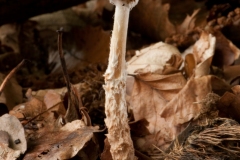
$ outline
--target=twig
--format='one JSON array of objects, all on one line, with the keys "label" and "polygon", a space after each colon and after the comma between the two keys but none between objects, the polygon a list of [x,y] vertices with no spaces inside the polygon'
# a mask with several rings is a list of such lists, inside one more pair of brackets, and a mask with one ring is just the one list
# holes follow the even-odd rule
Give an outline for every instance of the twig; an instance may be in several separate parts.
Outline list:
[{"label": "twig", "polygon": [[25,63],[25,59],[23,59],[16,67],[12,69],[10,73],[6,76],[2,83],[0,87],[0,97],[2,93],[4,88],[5,88],[6,85],[9,79],[13,77],[13,76],[20,67]]},{"label": "twig", "polygon": [[68,75],[67,68],[63,53],[62,46],[62,38],[63,28],[61,27],[58,31],[57,29],[58,35],[58,49],[61,63],[63,74],[65,82],[67,86],[68,92],[69,93],[71,92],[71,88],[70,79]]},{"label": "twig", "polygon": [[62,101],[61,101],[56,104],[52,106],[44,111],[43,111],[37,115],[30,119],[24,124],[23,125],[23,126],[27,126],[26,125],[34,120],[45,113],[54,108],[60,104],[64,102]]},{"label": "twig", "polygon": [[[67,87],[68,99],[68,108],[64,118],[66,122],[70,122],[74,120],[78,119],[83,116],[85,116],[87,125],[91,125],[91,120],[89,116],[85,110],[81,108],[83,107],[83,106],[81,101],[77,95],[77,93],[75,89],[72,86],[70,82],[70,79],[67,70],[67,68],[63,53],[62,46],[62,38],[63,28],[59,28],[61,29],[57,30],[58,34],[58,49],[61,63],[64,79]],[[81,109],[81,113],[80,111]],[[81,114],[82,112],[82,116]]]}]

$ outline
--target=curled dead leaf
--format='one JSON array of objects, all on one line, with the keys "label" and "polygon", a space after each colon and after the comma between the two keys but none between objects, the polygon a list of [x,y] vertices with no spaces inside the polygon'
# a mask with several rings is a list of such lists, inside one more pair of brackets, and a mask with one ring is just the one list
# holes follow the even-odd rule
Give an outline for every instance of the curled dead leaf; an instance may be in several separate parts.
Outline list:
[{"label": "curled dead leaf", "polygon": [[193,54],[187,54],[185,57],[184,69],[187,76],[187,77],[191,77],[193,75],[194,71],[194,70],[196,66],[197,65]]},{"label": "curled dead leaf", "polygon": [[172,46],[161,42],[155,44],[140,50],[141,51],[136,51],[136,55],[129,61],[128,60],[128,65],[127,70],[128,74],[134,74],[132,75],[138,74],[155,73],[162,74],[166,74],[173,71],[178,69],[182,62],[182,59],[180,53],[177,48],[176,48]]},{"label": "curled dead leaf", "polygon": [[231,66],[225,66],[223,70],[223,77],[229,84],[233,85],[235,82],[235,80],[237,84],[239,84],[240,72],[239,73],[240,69],[240,65],[235,65]]},{"label": "curled dead leaf", "polygon": [[219,32],[214,32],[213,34],[216,38],[216,47],[215,54],[213,58],[213,65],[221,67],[226,66],[232,65],[235,61],[236,60],[238,59],[240,54],[240,50],[229,40],[220,32],[218,31]]},{"label": "curled dead leaf", "polygon": [[200,38],[194,45],[193,49],[193,53],[195,57],[196,62],[198,63],[202,62],[210,57],[214,55],[215,46],[216,42],[216,38],[211,34],[207,33],[209,32],[203,31],[202,32]]},{"label": "curled dead leaf", "polygon": [[215,51],[216,38],[211,34],[205,31],[202,31],[201,34],[200,38],[193,46],[193,51],[192,49],[193,54],[187,54],[185,57],[185,61],[184,68],[186,72],[186,74],[189,78],[194,73],[195,78],[202,77],[200,76],[208,75],[210,72],[210,68]]}]

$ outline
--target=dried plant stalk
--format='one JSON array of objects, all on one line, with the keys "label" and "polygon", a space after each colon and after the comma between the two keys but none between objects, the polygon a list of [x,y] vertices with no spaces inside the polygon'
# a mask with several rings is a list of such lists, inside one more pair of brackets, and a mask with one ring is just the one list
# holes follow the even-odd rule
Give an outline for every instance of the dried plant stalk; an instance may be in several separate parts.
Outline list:
[{"label": "dried plant stalk", "polygon": [[110,54],[109,58],[108,67],[105,74],[105,85],[104,87],[106,96],[105,107],[106,118],[105,121],[106,125],[108,128],[108,133],[107,135],[110,146],[111,146],[110,151],[114,160],[131,160],[135,159],[134,152],[133,144],[130,135],[130,129],[128,125],[127,113],[127,109],[125,97],[126,91],[126,65],[125,58],[126,46],[126,42],[128,23],[130,9],[135,6],[138,2],[138,0],[110,0],[110,2],[116,5],[114,20],[114,25],[113,30],[110,47]]}]

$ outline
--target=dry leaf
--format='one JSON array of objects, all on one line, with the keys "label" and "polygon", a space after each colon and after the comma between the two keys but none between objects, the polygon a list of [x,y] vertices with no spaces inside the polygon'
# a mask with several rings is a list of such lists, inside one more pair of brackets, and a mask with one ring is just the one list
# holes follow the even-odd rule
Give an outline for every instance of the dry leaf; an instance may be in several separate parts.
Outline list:
[{"label": "dry leaf", "polygon": [[212,62],[213,56],[211,56],[196,66],[195,73],[195,78],[201,77],[209,74],[210,72],[210,67]]},{"label": "dry leaf", "polygon": [[38,99],[34,97],[29,100],[29,101],[25,103],[19,104],[13,108],[10,112],[10,114],[16,116],[18,118],[28,118],[26,119],[32,118],[38,115],[44,111],[46,110],[46,106],[43,103],[43,102]]},{"label": "dry leaf", "polygon": [[62,102],[62,99],[60,95],[54,91],[52,90],[48,90],[44,97],[44,101],[43,99],[45,106],[46,104],[46,108],[48,109],[54,106],[55,105],[56,105],[61,102]]},{"label": "dry leaf", "polygon": [[193,53],[195,57],[196,62],[199,63],[204,61],[210,57],[214,55],[215,46],[216,42],[216,38],[211,34],[207,33],[206,31],[202,31],[200,38],[194,45],[193,49]]},{"label": "dry leaf", "polygon": [[25,137],[24,130],[22,125],[16,117],[8,114],[6,114],[0,117],[0,131],[2,132],[0,135],[0,140],[1,138],[0,145],[0,159],[8,160],[12,160],[17,158],[21,155],[19,154],[24,154],[27,148],[27,143]]},{"label": "dry leaf", "polygon": [[136,51],[136,55],[129,61],[128,62],[128,66],[127,70],[128,74],[137,74],[156,73],[161,74],[170,72],[178,69],[182,62],[182,59],[180,53],[177,48],[174,47],[170,45],[160,42],[155,44],[140,50],[141,51]]},{"label": "dry leaf", "polygon": [[[20,103],[22,103],[23,99],[22,96],[23,98],[22,92],[22,88],[17,82],[14,78],[10,78],[12,79],[9,79],[4,89],[3,88],[3,92],[0,97],[0,102],[6,104],[9,110],[10,110],[16,105]],[[4,79],[5,78],[3,74],[0,73],[0,81],[1,83]]]},{"label": "dry leaf", "polygon": [[27,152],[24,158],[24,160],[33,160],[31,159],[40,160],[58,159],[60,160],[69,159],[75,156],[86,144],[93,136],[93,132],[97,132],[97,128],[91,127],[86,127],[82,121],[80,120],[76,120],[74,121],[66,124],[61,130],[54,132],[50,132],[41,137],[34,141],[30,142],[31,149]]},{"label": "dry leaf", "polygon": [[185,123],[195,119],[199,116],[202,105],[202,104],[196,102],[201,102],[205,97],[208,93],[210,93],[214,91],[216,92],[223,89],[227,90],[229,87],[225,82],[217,77],[208,75],[209,76],[204,76],[197,78],[191,78],[184,87],[178,94],[178,95],[173,98],[172,101],[167,104],[162,111],[160,115],[165,118],[166,121],[176,127],[177,126]]},{"label": "dry leaf", "polygon": [[178,26],[177,27],[177,33],[181,33],[182,34],[187,33],[187,31],[192,30],[194,29],[195,25],[196,16],[200,10],[201,9],[198,9],[194,10],[191,16],[187,15],[183,22]]},{"label": "dry leaf", "polygon": [[[37,98],[38,99],[43,101],[45,96],[50,92],[50,94],[55,94],[52,96],[57,96],[56,99],[55,105],[58,101],[59,103],[59,97],[60,99],[59,95],[61,95],[61,97],[64,97],[67,91],[67,88],[65,87],[61,87],[63,88],[47,89],[35,91],[32,91],[32,96]],[[90,86],[86,86],[86,83],[82,82],[84,83],[78,83],[72,86],[77,90],[77,91],[80,95],[79,94],[80,98],[82,95],[81,95],[83,90],[87,90],[89,89],[88,87]],[[90,81],[90,79],[85,79],[88,81]],[[51,100],[50,98],[49,101]]]},{"label": "dry leaf", "polygon": [[134,28],[135,28],[135,30],[156,40],[165,40],[165,38],[175,33],[175,29],[174,25],[170,22],[168,18],[168,14],[170,7],[169,3],[163,4],[162,5],[162,0],[157,0],[159,1],[153,0],[140,0],[137,6],[131,11],[130,20],[130,26]]},{"label": "dry leaf", "polygon": [[[181,24],[188,19],[187,17],[192,14],[192,20],[190,20],[190,23],[187,25],[185,26],[187,27],[191,26],[191,21],[193,22],[196,18],[196,26],[203,26],[206,22],[206,16],[208,15],[208,11],[206,7],[206,1],[187,0],[176,1],[174,0],[161,0],[165,3],[169,3],[171,6],[169,13],[169,20],[175,24]],[[198,10],[201,9],[199,10],[196,16],[193,16],[197,9]]]},{"label": "dry leaf", "polygon": [[187,77],[191,77],[193,75],[195,67],[196,67],[197,63],[196,62],[193,54],[187,54],[185,57],[184,69],[187,76]]},{"label": "dry leaf", "polygon": [[238,80],[237,82],[239,82],[236,84],[239,84],[240,70],[240,65],[236,65],[232,66],[225,66],[223,70],[223,77],[228,83],[232,85],[232,83],[233,85],[235,81]]},{"label": "dry leaf", "polygon": [[30,90],[28,94],[29,101],[25,103],[17,105],[17,106],[13,108],[14,109],[10,111],[10,114],[15,116],[20,119],[26,130],[25,129],[26,135],[26,137],[29,141],[29,139],[33,140],[44,135],[48,132],[52,131],[57,130],[62,126],[62,118],[65,114],[66,113],[66,109],[65,109],[62,101],[60,95],[55,92],[52,90],[48,90],[44,96],[45,97],[39,97],[37,98],[31,95]]},{"label": "dry leaf", "polygon": [[217,104],[217,106],[221,113],[228,117],[232,118],[239,122],[240,122],[240,107],[239,109],[240,101],[240,86],[238,85],[235,86],[231,88],[233,89],[231,89],[233,93],[229,92],[227,92],[222,96]]},{"label": "dry leaf", "polygon": [[215,51],[216,38],[211,34],[205,31],[202,31],[201,34],[200,38],[193,46],[193,51],[192,49],[193,54],[187,54],[185,57],[185,64],[184,68],[189,78],[194,73],[195,78],[202,77],[200,76],[208,75],[210,72],[210,68]]},{"label": "dry leaf", "polygon": [[[82,29],[74,29],[67,35],[71,37],[71,41],[67,43],[67,47],[63,48],[67,54],[64,55],[66,62],[68,70],[76,70],[80,68],[86,67],[89,63],[93,63],[106,62],[108,58],[109,50],[110,37],[110,33],[102,30],[101,28],[97,27],[91,27],[89,26]],[[50,50],[49,62],[51,65],[51,63],[55,65],[55,66],[52,70],[52,74],[56,74],[61,72],[61,66],[59,61],[58,60],[58,53],[56,49],[56,48]],[[64,43],[64,38],[63,41]]]},{"label": "dry leaf", "polygon": [[240,54],[240,50],[229,40],[220,32],[215,32],[213,33],[216,38],[216,47],[215,54],[213,58],[213,65],[221,67],[226,66],[232,65],[235,61],[236,60],[238,59]]},{"label": "dry leaf", "polygon": [[[162,139],[167,139],[168,139],[169,133],[166,134],[166,125],[165,119],[159,116],[163,107],[173,99],[184,86],[187,82],[181,73],[177,73],[175,74],[167,75],[149,74],[136,76],[134,85],[128,102],[133,113],[134,119],[136,121],[144,119],[149,123],[144,123],[144,128],[148,128],[147,129],[150,135],[155,134],[161,130]],[[149,143],[147,144],[144,143],[144,147],[138,148],[141,152],[143,150],[145,151],[152,146],[152,141],[149,140]],[[163,140],[160,142],[163,146],[166,142]],[[158,140],[156,143],[156,138],[154,144],[159,142]],[[146,143],[148,141],[146,137]]]},{"label": "dry leaf", "polygon": [[8,48],[15,53],[19,53],[19,45],[18,41],[19,31],[20,29],[18,25],[16,24],[5,24],[0,27],[0,39],[1,47],[6,47]]},{"label": "dry leaf", "polygon": [[[145,126],[148,130],[150,134],[140,138],[135,141],[138,150],[144,151],[153,152],[154,147],[151,146],[153,144],[164,150],[170,143],[181,131],[185,127],[187,122],[197,119],[201,112],[202,108],[202,103],[196,103],[202,101],[208,93],[209,93],[223,89],[227,90],[230,87],[220,79],[216,77],[212,76],[205,76],[198,78],[191,78],[184,87],[185,81],[181,74],[178,74],[178,78],[173,75],[167,75],[169,79],[166,79],[166,85],[160,81],[150,83],[143,79],[136,80],[129,103],[133,113],[134,119],[137,120],[146,119],[149,124]],[[166,94],[169,96],[164,96],[163,92],[167,93],[171,91],[175,94]],[[174,85],[176,87],[169,88]],[[158,90],[161,86],[162,90]],[[173,89],[178,86],[175,90]]]},{"label": "dry leaf", "polygon": [[[166,0],[140,0],[138,4],[132,11],[130,17],[130,27],[144,35],[158,41],[164,40],[168,37],[173,35],[177,33],[184,34],[195,26],[195,19],[197,22],[197,24],[203,25],[206,21],[205,17],[208,12],[204,8],[205,3],[202,1],[186,0],[182,1]],[[199,8],[201,8],[200,14],[196,16],[199,11]],[[187,15],[192,14],[191,17]],[[170,16],[169,14],[170,11]]]}]

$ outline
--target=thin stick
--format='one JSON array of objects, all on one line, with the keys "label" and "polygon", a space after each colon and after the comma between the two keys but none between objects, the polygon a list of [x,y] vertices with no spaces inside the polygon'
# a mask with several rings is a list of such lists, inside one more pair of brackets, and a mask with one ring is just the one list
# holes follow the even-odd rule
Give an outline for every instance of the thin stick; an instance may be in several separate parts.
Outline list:
[{"label": "thin stick", "polygon": [[34,117],[30,119],[24,124],[22,125],[25,126],[30,122],[31,122],[36,119],[40,116],[52,109],[59,105],[60,104],[64,102],[62,101],[61,101],[56,104],[52,106],[44,111],[43,111]]},{"label": "thin stick", "polygon": [[[70,82],[70,79],[67,70],[67,68],[63,53],[62,48],[62,38],[63,28],[59,28],[61,29],[57,30],[58,34],[58,49],[61,63],[62,67],[63,75],[67,88],[68,98],[68,108],[64,118],[66,122],[70,122],[74,120],[78,119],[82,116],[79,110],[82,106],[82,104],[77,95],[75,92],[74,87],[73,88]],[[85,115],[87,120],[87,123],[90,124],[91,124],[89,118],[90,120],[89,116]],[[85,113],[83,110],[82,113]]]},{"label": "thin stick", "polygon": [[68,91],[69,94],[71,91],[71,86],[70,79],[68,75],[67,68],[63,53],[62,48],[62,38],[63,28],[61,27],[58,31],[57,29],[58,35],[58,49],[61,63],[62,67],[63,74],[64,78]]},{"label": "thin stick", "polygon": [[20,67],[25,63],[25,59],[23,59],[16,67],[12,69],[10,73],[6,76],[2,83],[0,87],[0,97],[2,93],[4,88],[5,88],[6,85],[9,79],[13,77],[13,76]]}]

